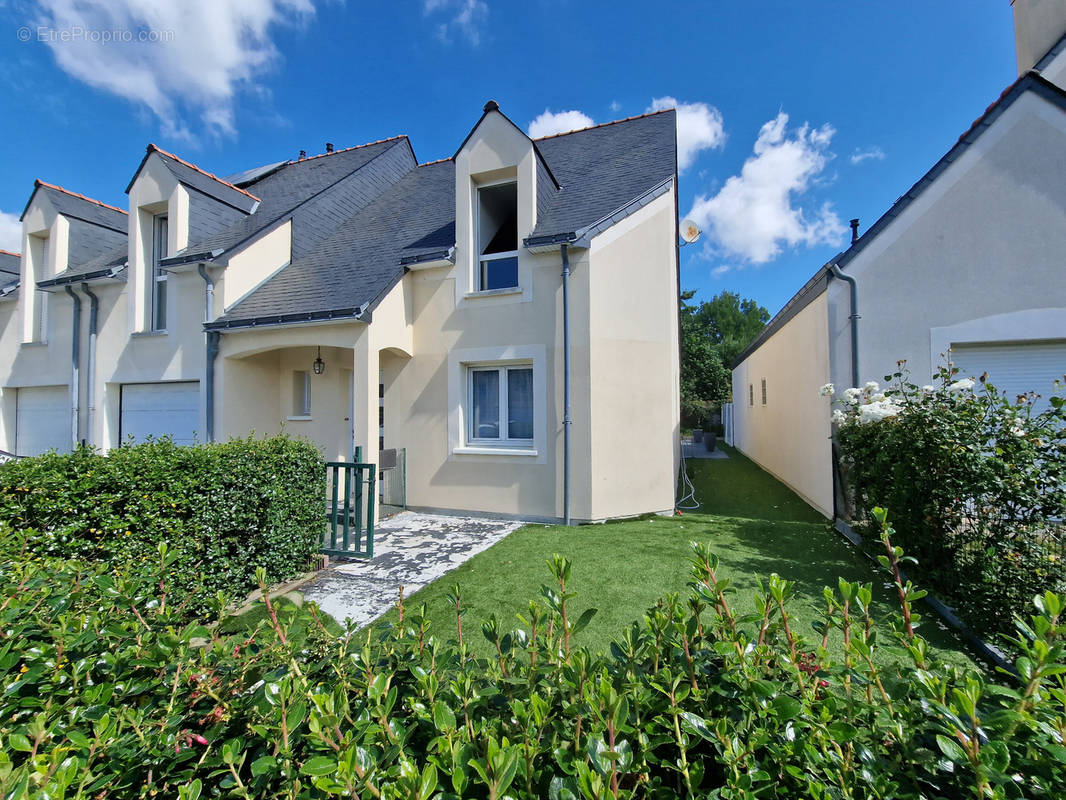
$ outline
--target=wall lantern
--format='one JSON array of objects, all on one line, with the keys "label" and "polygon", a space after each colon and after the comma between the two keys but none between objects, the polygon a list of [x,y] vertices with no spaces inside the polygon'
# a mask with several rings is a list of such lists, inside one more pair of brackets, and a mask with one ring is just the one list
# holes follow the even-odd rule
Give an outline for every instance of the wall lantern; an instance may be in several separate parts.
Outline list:
[{"label": "wall lantern", "polygon": [[326,365],[321,357],[321,348],[319,345],[318,349],[317,356],[313,363],[313,370],[314,374],[319,375],[323,374]]}]

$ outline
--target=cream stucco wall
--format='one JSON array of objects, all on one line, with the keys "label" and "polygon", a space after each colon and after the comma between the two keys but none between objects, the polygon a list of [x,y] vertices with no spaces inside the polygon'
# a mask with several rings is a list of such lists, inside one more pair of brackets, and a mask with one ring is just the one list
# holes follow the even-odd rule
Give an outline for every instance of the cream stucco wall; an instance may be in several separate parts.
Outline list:
[{"label": "cream stucco wall", "polygon": [[[830,400],[819,395],[819,388],[829,381],[827,299],[824,293],[807,306],[733,370],[734,446],[787,485],[825,516],[832,517],[833,507]],[[762,382],[766,379],[767,403],[762,403]]]},{"label": "cream stucco wall", "polygon": [[[927,383],[948,345],[968,342],[1063,339],[1066,335],[1060,321],[1066,310],[1066,274],[1062,255],[1066,252],[1066,113],[1030,92],[1020,98],[976,142],[846,267],[858,282],[860,321],[860,368],[862,380],[879,380],[895,371],[896,360],[905,358],[914,383]],[[838,385],[850,384],[849,304],[846,285],[835,281],[829,286],[832,375]]]},{"label": "cream stucco wall", "polygon": [[229,258],[217,281],[216,290],[216,303],[221,299],[224,311],[230,309],[289,263],[292,250],[292,220],[287,220],[258,237]]},{"label": "cream stucco wall", "polygon": [[590,358],[591,516],[596,518],[673,510],[678,466],[679,406],[678,296],[675,239],[663,233],[674,225],[674,192],[669,192],[591,241],[589,315]]}]

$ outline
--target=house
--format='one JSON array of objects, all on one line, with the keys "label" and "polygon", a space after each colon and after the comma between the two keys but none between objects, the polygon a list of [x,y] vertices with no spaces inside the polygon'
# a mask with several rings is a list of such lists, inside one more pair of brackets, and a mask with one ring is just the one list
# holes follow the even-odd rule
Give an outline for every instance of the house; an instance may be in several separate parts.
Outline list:
[{"label": "house", "polygon": [[1066,3],[1014,0],[1019,77],[960,138],[956,144],[850,247],[816,272],[737,360],[733,372],[732,439],[735,446],[792,488],[827,517],[835,513],[830,403],[818,389],[832,382],[838,391],[895,373],[898,359],[905,359],[913,383],[926,384],[948,356],[965,375],[978,376],[987,371],[991,382],[1011,393],[1050,392],[1053,380],[1066,374],[1066,28]]},{"label": "house", "polygon": [[19,274],[0,294],[0,448],[25,456],[86,443],[103,450],[165,434],[184,444],[283,431],[314,441],[327,459],[377,461],[380,448],[406,450],[406,500],[410,507],[577,521],[672,511],[679,455],[679,399],[676,120],[672,109],[533,141],[491,102],[452,158],[419,164],[407,136],[275,162],[221,178],[151,144],[126,186],[130,213],[38,181],[23,212],[23,257],[0,265]]}]

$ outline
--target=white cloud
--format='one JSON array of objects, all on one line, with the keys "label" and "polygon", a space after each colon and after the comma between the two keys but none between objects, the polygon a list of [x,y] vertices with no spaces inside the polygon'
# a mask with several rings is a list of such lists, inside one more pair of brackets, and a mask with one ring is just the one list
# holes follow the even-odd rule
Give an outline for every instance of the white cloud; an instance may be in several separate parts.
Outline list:
[{"label": "white cloud", "polygon": [[856,165],[868,160],[884,160],[887,156],[879,146],[873,146],[863,150],[857,149],[850,157],[851,164]]},{"label": "white cloud", "polygon": [[0,249],[17,253],[21,251],[22,243],[22,226],[17,214],[0,211]]},{"label": "white cloud", "polygon": [[609,105],[609,108],[612,113],[616,113],[621,110],[622,106],[617,100],[613,100]]},{"label": "white cloud", "polygon": [[712,274],[716,279],[731,271],[734,268],[730,265],[721,265],[712,269]]},{"label": "white cloud", "polygon": [[568,132],[589,127],[595,124],[593,120],[581,111],[575,110],[552,112],[546,108],[544,112],[535,118],[528,126],[528,135],[535,139],[554,134]]},{"label": "white cloud", "polygon": [[423,13],[428,16],[439,12],[448,14],[450,18],[438,25],[437,32],[440,39],[445,42],[451,41],[453,33],[457,32],[464,36],[471,45],[479,45],[481,38],[481,30],[488,17],[489,9],[485,0],[424,0]]},{"label": "white cloud", "polygon": [[814,210],[806,209],[797,203],[833,157],[828,149],[835,130],[827,124],[815,129],[806,124],[792,132],[788,130],[788,115],[782,112],[761,127],[751,155],[743,165],[740,175],[730,177],[714,196],[697,196],[689,216],[706,230],[718,251],[757,264],[767,262],[780,254],[783,245],[791,246],[841,242],[845,230],[841,221],[828,203]]},{"label": "white cloud", "polygon": [[679,171],[683,171],[692,164],[702,150],[721,148],[726,140],[722,115],[718,109],[705,103],[682,103],[669,96],[653,99],[647,112],[676,108],[677,112],[677,138]]},{"label": "white cloud", "polygon": [[[193,128],[200,127],[214,135],[235,133],[234,102],[238,91],[254,87],[254,81],[276,64],[279,55],[272,39],[273,27],[305,21],[314,11],[311,0],[184,0],[165,4],[151,0],[40,0],[41,14],[37,24],[57,34],[45,40],[61,69],[80,81],[148,108],[160,121],[165,135],[191,139]],[[197,124],[184,119],[186,113],[200,118]]]}]

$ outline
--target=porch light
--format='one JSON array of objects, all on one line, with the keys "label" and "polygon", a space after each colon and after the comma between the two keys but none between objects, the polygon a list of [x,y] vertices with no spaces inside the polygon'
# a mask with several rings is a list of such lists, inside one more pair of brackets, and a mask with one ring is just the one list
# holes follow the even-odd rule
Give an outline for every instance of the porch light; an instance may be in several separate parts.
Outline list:
[{"label": "porch light", "polygon": [[326,365],[321,357],[321,348],[319,345],[318,349],[317,356],[313,363],[313,370],[314,374],[319,375],[323,374]]}]

